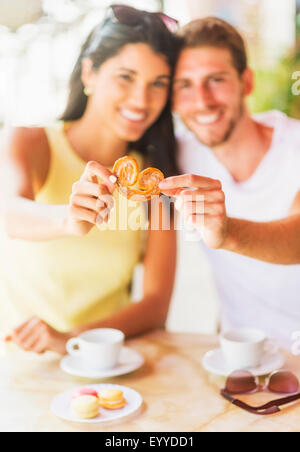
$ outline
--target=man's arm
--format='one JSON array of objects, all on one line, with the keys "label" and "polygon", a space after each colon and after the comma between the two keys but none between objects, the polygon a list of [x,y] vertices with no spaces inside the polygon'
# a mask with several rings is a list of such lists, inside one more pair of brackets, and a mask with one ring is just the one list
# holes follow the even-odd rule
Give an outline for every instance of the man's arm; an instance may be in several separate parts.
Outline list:
[{"label": "man's arm", "polygon": [[193,224],[195,228],[199,230],[205,243],[211,248],[216,250],[223,249],[252,258],[274,264],[283,265],[289,265],[300,264],[300,216],[299,195],[296,199],[291,211],[291,216],[283,220],[265,223],[259,223],[228,217],[226,212],[225,197],[220,181],[193,175],[184,175],[167,179],[160,184],[161,191],[169,196],[175,196],[177,200],[176,207],[183,215],[185,220]]},{"label": "man's arm", "polygon": [[289,265],[300,264],[300,214],[278,221],[266,223],[259,223],[231,218],[228,219],[228,231],[222,249],[230,251],[249,257],[270,263],[281,265]]}]

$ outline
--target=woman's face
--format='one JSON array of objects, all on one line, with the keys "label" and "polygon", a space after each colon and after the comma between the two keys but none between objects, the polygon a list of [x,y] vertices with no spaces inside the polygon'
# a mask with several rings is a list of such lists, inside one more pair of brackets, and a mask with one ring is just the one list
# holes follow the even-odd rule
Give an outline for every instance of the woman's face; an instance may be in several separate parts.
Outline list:
[{"label": "woman's face", "polygon": [[92,94],[89,99],[88,107],[98,118],[99,124],[109,129],[121,139],[127,141],[136,141],[140,139],[151,125],[158,119],[167,102],[171,80],[171,70],[164,55],[156,54],[148,44],[139,43],[125,45],[118,55],[109,59],[96,71],[91,69],[91,60],[84,61],[82,77],[84,84],[91,90]]}]

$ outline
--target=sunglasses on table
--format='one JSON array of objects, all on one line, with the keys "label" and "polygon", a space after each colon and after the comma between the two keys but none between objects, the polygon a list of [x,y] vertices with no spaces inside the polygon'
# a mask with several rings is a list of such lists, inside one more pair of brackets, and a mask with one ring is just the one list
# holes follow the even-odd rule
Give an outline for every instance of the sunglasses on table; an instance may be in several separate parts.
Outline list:
[{"label": "sunglasses on table", "polygon": [[109,11],[111,19],[125,25],[132,26],[138,25],[143,19],[146,15],[158,17],[164,24],[170,32],[175,33],[178,31],[179,26],[179,22],[163,13],[158,12],[156,13],[138,10],[132,7],[124,5],[111,5]]},{"label": "sunglasses on table", "polygon": [[[251,372],[240,370],[232,373],[227,379],[225,388],[221,390],[221,395],[233,404],[251,413],[259,415],[267,415],[277,413],[281,411],[279,407],[293,402],[300,399],[300,395],[299,391],[300,387],[298,379],[293,373],[282,370],[273,372],[266,380],[264,385],[260,385],[258,377],[255,377]],[[249,394],[264,391],[280,394],[290,394],[289,396],[280,398],[260,406],[256,407],[251,406],[235,398],[234,395],[243,394]]]}]

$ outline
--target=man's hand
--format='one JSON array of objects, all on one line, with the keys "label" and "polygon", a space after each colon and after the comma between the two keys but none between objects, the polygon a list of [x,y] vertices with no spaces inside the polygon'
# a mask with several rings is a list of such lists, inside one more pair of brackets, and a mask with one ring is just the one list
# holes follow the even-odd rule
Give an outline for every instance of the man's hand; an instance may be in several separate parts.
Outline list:
[{"label": "man's hand", "polygon": [[15,343],[21,348],[25,350],[41,354],[47,351],[53,351],[63,355],[66,353],[66,342],[70,339],[70,335],[58,332],[37,317],[34,317],[29,320],[14,330],[11,335],[6,337],[6,342],[11,341]]},{"label": "man's hand", "polygon": [[204,241],[208,247],[215,249],[219,249],[223,247],[226,241],[228,233],[228,218],[226,212],[225,199],[225,195],[222,189],[222,185],[220,181],[195,175],[183,175],[181,176],[173,177],[166,179],[160,183],[160,189],[165,195],[177,198],[175,206],[182,214],[185,220],[194,226],[201,234]]}]

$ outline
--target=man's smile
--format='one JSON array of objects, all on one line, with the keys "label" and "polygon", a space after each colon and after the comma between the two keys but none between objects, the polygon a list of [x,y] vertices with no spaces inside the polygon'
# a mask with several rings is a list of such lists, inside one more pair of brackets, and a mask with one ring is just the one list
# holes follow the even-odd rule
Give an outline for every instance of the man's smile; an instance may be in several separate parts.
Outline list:
[{"label": "man's smile", "polygon": [[197,124],[202,125],[213,125],[217,123],[223,116],[223,112],[221,109],[220,111],[212,113],[206,114],[197,114],[194,118],[194,122],[195,120]]}]

